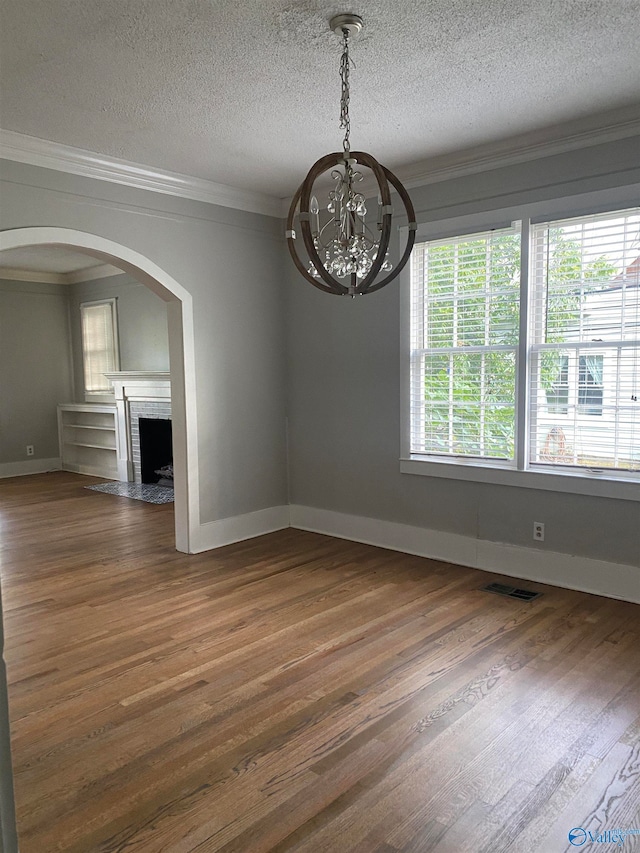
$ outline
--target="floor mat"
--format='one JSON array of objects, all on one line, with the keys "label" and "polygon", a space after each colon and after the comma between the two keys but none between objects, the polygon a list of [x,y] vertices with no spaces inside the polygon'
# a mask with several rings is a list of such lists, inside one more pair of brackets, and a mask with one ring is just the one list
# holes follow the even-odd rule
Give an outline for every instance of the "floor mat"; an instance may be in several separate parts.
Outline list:
[{"label": "floor mat", "polygon": [[174,489],[170,487],[153,484],[141,484],[126,482],[110,482],[95,485],[85,486],[84,488],[104,493],[131,498],[154,504],[164,504],[174,502]]}]

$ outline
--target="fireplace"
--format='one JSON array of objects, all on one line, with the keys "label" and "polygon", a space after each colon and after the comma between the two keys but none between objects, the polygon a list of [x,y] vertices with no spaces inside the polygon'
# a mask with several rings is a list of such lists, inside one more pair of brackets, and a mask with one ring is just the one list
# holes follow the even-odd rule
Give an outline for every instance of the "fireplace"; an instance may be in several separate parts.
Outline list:
[{"label": "fireplace", "polygon": [[[154,420],[171,421],[171,406],[169,401],[147,400],[143,402],[139,401],[130,402],[127,410],[130,449],[131,471],[130,479],[137,483],[148,482],[156,482],[156,480],[144,480],[142,474],[142,449],[140,425],[144,421]],[[150,425],[148,430],[153,431],[155,426]],[[156,465],[156,469],[162,466]]]},{"label": "fireplace", "polygon": [[[171,463],[171,425],[171,401],[170,378],[168,373],[144,371],[123,371],[106,374],[113,384],[117,412],[116,429],[116,442],[118,458],[118,474],[120,480],[139,483],[146,482],[159,482],[159,477],[154,472]],[[165,425],[156,429],[167,431],[166,421],[168,423],[169,437],[165,439],[165,446],[169,446],[169,455],[157,464],[155,460],[149,463],[150,474],[145,475],[148,479],[142,479],[142,459],[140,437],[140,425],[144,420],[163,421]]]},{"label": "fireplace", "polygon": [[170,419],[139,417],[138,422],[140,453],[140,474],[142,483],[156,483],[167,480],[172,480],[173,461],[172,450],[172,424]]}]

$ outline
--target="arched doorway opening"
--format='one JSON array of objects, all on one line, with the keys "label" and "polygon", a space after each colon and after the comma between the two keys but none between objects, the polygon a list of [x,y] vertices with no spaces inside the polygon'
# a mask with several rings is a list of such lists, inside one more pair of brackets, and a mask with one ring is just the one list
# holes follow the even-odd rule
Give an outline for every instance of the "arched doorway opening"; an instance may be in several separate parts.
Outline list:
[{"label": "arched doorway opening", "polygon": [[[36,247],[58,247],[79,251],[117,267],[133,276],[163,300],[167,306],[173,430],[173,447],[175,478],[175,542],[177,550],[190,554],[195,531],[199,526],[199,498],[196,423],[195,368],[193,329],[193,311],[191,295],[176,281],[148,258],[123,245],[87,232],[55,227],[27,227],[0,232],[0,251]],[[0,586],[0,845],[8,853],[18,851],[13,794],[6,672],[4,660],[4,639]]]},{"label": "arched doorway opening", "polygon": [[40,247],[59,247],[79,251],[117,267],[133,276],[164,301],[167,307],[171,385],[175,482],[175,541],[178,550],[189,554],[195,533],[199,525],[199,502],[196,425],[195,375],[193,329],[193,312],[191,295],[174,279],[149,259],[130,248],[93,234],[70,229],[53,227],[28,227],[0,232],[0,252],[10,249]]}]

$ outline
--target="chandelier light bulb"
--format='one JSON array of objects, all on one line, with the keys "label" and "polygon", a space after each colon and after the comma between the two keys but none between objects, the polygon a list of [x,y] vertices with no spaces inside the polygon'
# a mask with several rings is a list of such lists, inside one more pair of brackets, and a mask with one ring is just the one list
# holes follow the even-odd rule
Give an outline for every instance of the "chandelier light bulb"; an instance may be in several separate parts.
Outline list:
[{"label": "chandelier light bulb", "polygon": [[[366,152],[351,151],[349,110],[351,61],[349,54],[351,36],[362,29],[362,20],[358,15],[344,14],[331,19],[330,28],[342,36],[343,48],[340,64],[340,75],[342,87],[340,126],[345,131],[342,151],[324,156],[314,164],[294,196],[288,215],[286,237],[292,258],[298,270],[312,284],[327,293],[356,296],[377,291],[397,277],[408,261],[415,239],[416,226],[414,209],[408,193],[396,176]],[[389,259],[389,243],[397,215],[392,204],[390,187],[395,188],[408,222],[407,242],[395,269]],[[367,222],[366,195],[357,187],[364,179],[363,169],[369,169],[377,184],[377,223]],[[321,204],[313,186],[328,173],[334,184]]]}]

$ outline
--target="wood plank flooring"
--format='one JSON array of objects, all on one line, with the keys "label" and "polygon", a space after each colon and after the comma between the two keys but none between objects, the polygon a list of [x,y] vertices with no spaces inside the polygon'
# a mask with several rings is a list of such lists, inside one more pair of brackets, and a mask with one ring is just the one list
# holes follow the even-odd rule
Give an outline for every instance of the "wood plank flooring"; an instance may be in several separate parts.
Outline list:
[{"label": "wood plank flooring", "polygon": [[[93,478],[57,473],[0,481],[0,567],[3,589],[17,806],[22,853],[160,853],[264,853],[411,853],[501,853],[566,853],[569,830],[640,829],[640,608],[631,604],[534,584],[544,595],[529,604],[488,594],[478,588],[501,577],[291,529],[196,556],[178,555],[173,546],[173,510],[83,489]],[[640,835],[626,837],[623,846],[587,841],[582,850],[640,850]]]}]

